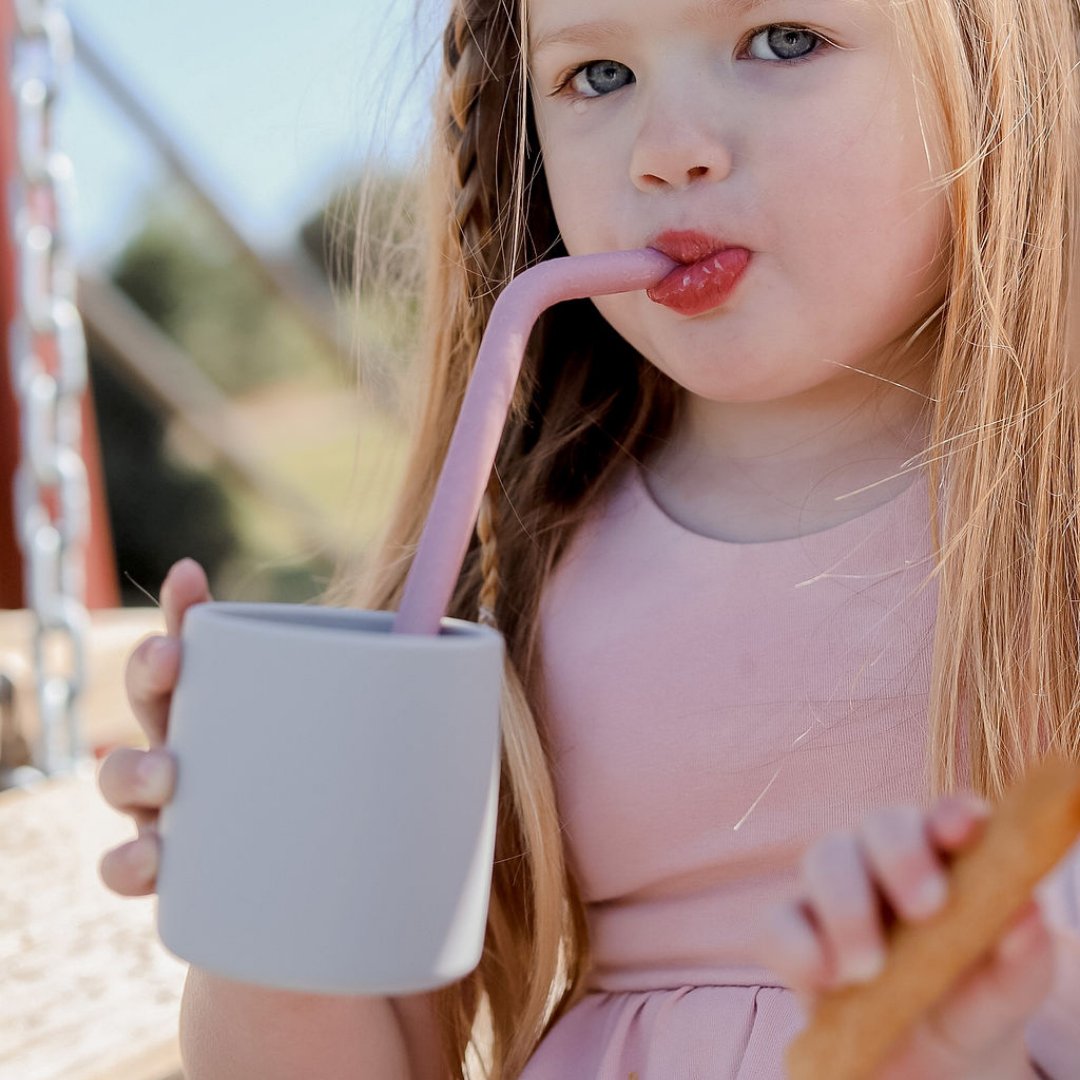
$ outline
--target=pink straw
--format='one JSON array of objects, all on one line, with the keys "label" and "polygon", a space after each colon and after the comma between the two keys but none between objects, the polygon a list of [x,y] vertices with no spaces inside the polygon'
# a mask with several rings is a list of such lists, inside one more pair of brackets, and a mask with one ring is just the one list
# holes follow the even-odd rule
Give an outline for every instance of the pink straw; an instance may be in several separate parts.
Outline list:
[{"label": "pink straw", "polygon": [[638,250],[566,257],[543,262],[519,275],[506,287],[493,306],[415,557],[407,577],[403,598],[391,632],[437,635],[462,566],[500,441],[533,324],[547,308],[561,301],[647,289],[657,284],[679,264],[652,248]]}]

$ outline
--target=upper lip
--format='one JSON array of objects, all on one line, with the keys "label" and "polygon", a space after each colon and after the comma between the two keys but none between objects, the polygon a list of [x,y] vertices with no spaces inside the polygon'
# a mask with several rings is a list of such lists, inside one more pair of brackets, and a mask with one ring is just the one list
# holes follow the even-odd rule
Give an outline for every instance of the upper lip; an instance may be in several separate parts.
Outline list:
[{"label": "upper lip", "polygon": [[648,246],[685,265],[695,263],[728,248],[743,246],[721,238],[695,230],[665,230],[648,241]]}]

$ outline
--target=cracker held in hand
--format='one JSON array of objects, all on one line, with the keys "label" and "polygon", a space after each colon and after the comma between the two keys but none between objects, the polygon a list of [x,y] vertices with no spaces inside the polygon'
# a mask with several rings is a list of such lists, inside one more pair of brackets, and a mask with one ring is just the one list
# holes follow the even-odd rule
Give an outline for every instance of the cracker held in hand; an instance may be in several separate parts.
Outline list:
[{"label": "cracker held in hand", "polygon": [[892,1049],[971,967],[991,950],[1031,895],[1038,882],[1048,874],[1080,836],[1080,765],[1054,756],[1033,767],[1007,795],[987,823],[983,836],[968,850],[957,855],[950,869],[950,897],[944,909],[923,924],[898,923],[889,940],[887,965],[880,976],[870,984],[828,992],[820,997],[806,1030],[792,1042],[786,1057],[791,1080],[870,1080]]}]

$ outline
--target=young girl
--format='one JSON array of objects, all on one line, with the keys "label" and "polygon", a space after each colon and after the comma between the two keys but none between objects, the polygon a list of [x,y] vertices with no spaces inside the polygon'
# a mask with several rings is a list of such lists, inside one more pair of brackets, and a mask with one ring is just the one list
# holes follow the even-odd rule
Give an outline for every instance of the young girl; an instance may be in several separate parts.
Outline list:
[{"label": "young girl", "polygon": [[[875,976],[889,922],[923,920],[944,902],[947,858],[973,842],[992,801],[1049,749],[1080,758],[1080,402],[1073,379],[1080,13],[1074,0],[590,0],[456,0],[445,34],[445,65],[430,156],[425,395],[406,481],[367,580],[347,593],[358,607],[396,609],[486,321],[499,290],[526,266],[554,256],[656,246],[688,267],[665,288],[557,305],[539,322],[450,615],[496,623],[507,641],[500,814],[486,948],[478,969],[458,985],[406,999],[325,998],[244,988],[192,969],[181,1028],[190,1076],[463,1077],[480,1049],[498,1080],[780,1080],[785,1049],[818,992]],[[939,1080],[1080,1078],[1080,849],[1073,851],[1001,940],[894,1053],[882,1077]],[[101,874],[120,893],[150,892],[159,855],[152,823],[175,778],[169,755],[117,750],[100,771],[105,797],[137,818],[143,839],[106,855]],[[164,736],[184,610],[209,595],[200,569],[185,561],[162,586],[168,634],[137,649],[129,665],[129,695],[154,744]],[[466,1051],[483,1012],[492,1034]]]}]

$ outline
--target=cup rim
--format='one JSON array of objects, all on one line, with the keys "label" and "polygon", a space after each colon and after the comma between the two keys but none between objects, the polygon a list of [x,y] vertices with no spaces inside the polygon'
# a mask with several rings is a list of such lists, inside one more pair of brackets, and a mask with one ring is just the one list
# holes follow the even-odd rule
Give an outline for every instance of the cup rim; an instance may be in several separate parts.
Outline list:
[{"label": "cup rim", "polygon": [[[230,621],[240,621],[264,632],[274,634],[300,622],[305,612],[313,612],[332,622],[302,622],[306,631],[339,637],[364,629],[371,640],[393,642],[396,647],[421,647],[432,642],[483,643],[493,640],[502,640],[502,634],[496,629],[486,625],[446,616],[440,620],[440,634],[390,634],[390,627],[397,612],[315,604],[250,601],[223,601],[211,600],[194,605],[186,612],[185,621],[194,616],[200,620],[224,618]],[[374,617],[374,627],[362,627],[350,623],[362,616]],[[335,620],[342,625],[332,625]]]}]

